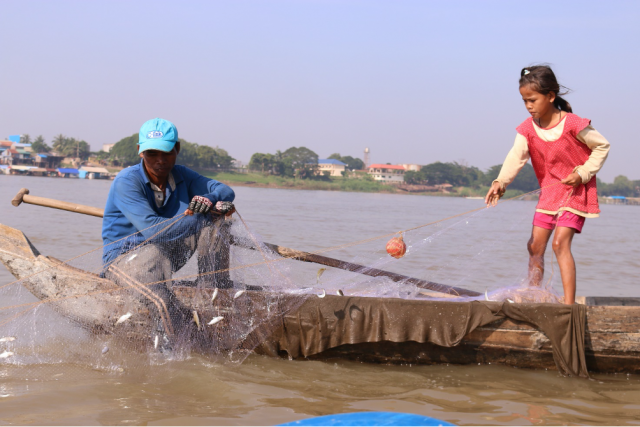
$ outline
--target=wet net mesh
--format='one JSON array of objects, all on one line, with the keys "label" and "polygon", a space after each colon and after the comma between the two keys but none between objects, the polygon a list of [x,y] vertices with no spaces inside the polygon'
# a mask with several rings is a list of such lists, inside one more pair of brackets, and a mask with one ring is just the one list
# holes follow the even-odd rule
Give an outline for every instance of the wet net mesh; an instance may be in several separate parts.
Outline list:
[{"label": "wet net mesh", "polygon": [[[483,206],[440,220],[391,233],[338,244],[312,253],[293,251],[267,243],[237,213],[230,217],[198,215],[188,223],[184,214],[161,222],[150,229],[64,262],[38,253],[19,232],[5,227],[0,256],[17,280],[0,287],[0,362],[21,365],[42,364],[82,364],[105,370],[121,371],[197,354],[213,358],[220,363],[240,363],[281,326],[284,315],[298,309],[309,297],[319,301],[328,294],[384,298],[506,301],[513,302],[562,302],[562,295],[556,291],[559,275],[547,253],[547,272],[531,272],[524,239],[530,227],[540,190],[488,209]],[[386,253],[387,240],[402,236],[407,252],[397,259]],[[505,240],[522,239],[522,252],[505,251]],[[557,197],[558,210],[572,197],[569,189]],[[515,256],[522,262],[512,262]]]}]

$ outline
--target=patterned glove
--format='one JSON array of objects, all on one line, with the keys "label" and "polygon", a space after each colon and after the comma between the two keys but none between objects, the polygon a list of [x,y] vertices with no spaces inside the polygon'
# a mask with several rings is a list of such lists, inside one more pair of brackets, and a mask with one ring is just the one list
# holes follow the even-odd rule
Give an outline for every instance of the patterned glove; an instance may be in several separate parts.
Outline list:
[{"label": "patterned glove", "polygon": [[189,205],[189,210],[195,213],[200,213],[204,214],[209,212],[213,205],[211,201],[205,197],[201,196],[194,196],[191,201]]},{"label": "patterned glove", "polygon": [[222,201],[218,201],[215,206],[215,210],[223,214],[231,213],[235,212],[235,207],[233,203],[232,202]]}]

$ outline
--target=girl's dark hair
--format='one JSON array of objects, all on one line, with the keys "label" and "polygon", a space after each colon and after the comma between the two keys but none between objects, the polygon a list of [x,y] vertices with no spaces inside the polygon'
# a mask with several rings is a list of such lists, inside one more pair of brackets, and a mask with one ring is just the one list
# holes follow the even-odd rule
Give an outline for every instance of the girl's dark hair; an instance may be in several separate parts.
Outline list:
[{"label": "girl's dark hair", "polygon": [[554,106],[559,109],[567,112],[572,113],[571,105],[560,95],[566,95],[571,90],[559,84],[554,73],[550,67],[546,65],[537,65],[526,67],[521,70],[521,76],[519,82],[519,87],[530,85],[532,89],[544,95],[553,92],[556,97],[554,102]]}]

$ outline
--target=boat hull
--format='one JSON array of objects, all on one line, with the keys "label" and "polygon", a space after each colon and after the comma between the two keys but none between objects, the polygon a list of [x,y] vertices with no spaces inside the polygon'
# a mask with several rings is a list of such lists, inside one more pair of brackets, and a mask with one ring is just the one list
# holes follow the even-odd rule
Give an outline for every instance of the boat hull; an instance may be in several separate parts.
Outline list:
[{"label": "boat hull", "polygon": [[[363,362],[405,364],[497,364],[523,368],[558,369],[558,344],[554,353],[553,339],[559,344],[562,339],[554,336],[552,325],[535,324],[535,313],[542,310],[550,314],[541,317],[572,316],[577,319],[576,310],[567,313],[567,306],[546,304],[505,304],[497,302],[463,302],[386,299],[327,295],[324,299],[313,296],[293,305],[282,298],[283,309],[286,305],[298,307],[284,315],[278,324],[254,333],[263,334],[255,351],[259,354],[297,359],[351,359]],[[146,346],[152,346],[151,332],[154,328],[147,304],[133,293],[123,292],[115,283],[41,255],[22,232],[0,224],[0,260],[25,287],[40,300],[47,301],[55,310],[96,334],[126,334],[127,340],[144,342]],[[574,321],[577,332],[572,336],[578,348],[584,342],[583,356],[589,371],[599,372],[640,374],[640,298],[601,298],[583,297],[582,323]],[[214,290],[177,286],[172,289],[183,309],[198,312],[200,319],[208,320],[220,314],[209,301]],[[194,332],[196,341],[203,343],[217,339],[212,328],[201,328]],[[141,314],[120,326],[116,320],[126,312]],[[218,299],[222,302],[233,300],[233,290],[220,290]],[[269,294],[262,291],[246,291],[249,298],[258,301]],[[243,306],[249,316],[261,304]],[[447,321],[438,320],[438,313],[448,313]],[[449,329],[445,332],[432,331],[444,325]],[[83,301],[81,311],[77,300]]]}]

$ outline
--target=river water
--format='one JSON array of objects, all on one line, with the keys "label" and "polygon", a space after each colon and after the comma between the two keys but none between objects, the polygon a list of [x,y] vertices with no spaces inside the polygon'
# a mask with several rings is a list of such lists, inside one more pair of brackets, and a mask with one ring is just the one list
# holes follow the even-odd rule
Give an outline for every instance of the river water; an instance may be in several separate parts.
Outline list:
[{"label": "river water", "polygon": [[[0,424],[62,424],[169,425],[182,424],[271,425],[325,414],[372,410],[408,412],[439,418],[453,423],[478,425],[585,424],[640,425],[640,377],[624,375],[594,375],[592,380],[559,377],[558,372],[526,370],[495,366],[387,366],[344,362],[289,361],[253,355],[238,366],[221,365],[198,355],[131,372],[109,372],[89,366],[61,364],[21,366],[0,362]],[[348,245],[325,255],[362,262],[381,263],[387,238],[351,247],[347,243],[422,225],[481,207],[483,201],[441,197],[267,189],[236,187],[236,205],[245,220],[268,242],[307,251]],[[526,245],[535,202],[514,201],[420,229],[418,234],[405,234],[411,256],[383,267],[404,274],[483,291],[518,282],[526,271]],[[30,188],[31,194],[103,207],[111,181],[0,176],[0,223],[22,230],[42,253],[65,260],[100,246],[101,219],[28,205],[15,208],[8,203],[21,187]],[[640,209],[632,206],[603,205],[600,219],[588,220],[582,235],[575,237],[574,252],[578,265],[578,295],[609,296],[638,296],[637,279],[640,268]],[[5,269],[0,267],[0,287],[14,279]],[[556,271],[551,284],[562,293]]]}]

